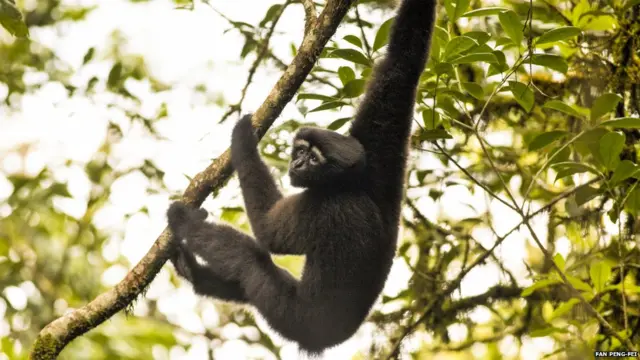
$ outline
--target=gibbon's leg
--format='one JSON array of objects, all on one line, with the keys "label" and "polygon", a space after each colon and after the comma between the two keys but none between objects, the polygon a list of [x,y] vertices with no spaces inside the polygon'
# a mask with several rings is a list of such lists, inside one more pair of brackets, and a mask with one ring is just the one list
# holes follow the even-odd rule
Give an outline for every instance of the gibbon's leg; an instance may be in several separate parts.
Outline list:
[{"label": "gibbon's leg", "polygon": [[257,139],[251,124],[251,115],[246,115],[237,122],[232,134],[231,153],[231,162],[238,175],[246,209],[254,235],[259,239],[265,235],[266,230],[266,214],[282,196],[275,181],[271,175],[268,168],[260,157],[257,147]]},{"label": "gibbon's leg", "polygon": [[246,302],[247,300],[243,290],[239,283],[233,280],[227,280],[217,274],[203,264],[199,263],[198,259],[188,250],[183,242],[190,233],[192,229],[197,229],[205,225],[204,219],[207,217],[207,212],[203,209],[196,209],[188,207],[182,203],[176,202],[170,206],[168,213],[169,225],[173,233],[173,240],[176,248],[171,256],[171,260],[178,274],[192,284],[195,292],[202,295],[210,296],[224,300],[239,302]]},{"label": "gibbon's leg", "polygon": [[[254,261],[251,270],[242,281],[245,291],[250,303],[255,306],[261,315],[273,329],[285,337],[298,343],[301,349],[316,354],[327,348],[338,344],[348,339],[357,330],[363,319],[362,314],[357,297],[345,296],[337,296],[333,292],[316,289],[319,291],[308,291],[315,286],[308,286],[303,282],[299,282],[284,270],[277,267],[271,262]],[[303,281],[315,283],[320,279],[308,279]]]},{"label": "gibbon's leg", "polygon": [[168,212],[169,224],[185,241],[180,244],[181,257],[175,262],[182,273],[187,268],[196,292],[211,296],[249,302],[256,307],[272,328],[287,338],[297,342],[303,350],[313,353],[318,353],[349,338],[357,329],[369,308],[363,309],[359,305],[357,294],[336,296],[336,294],[315,287],[320,281],[317,274],[306,273],[302,284],[284,270],[277,267],[271,260],[269,253],[247,235],[229,226],[197,221],[178,223],[174,219],[188,219],[194,217],[193,213],[197,211],[181,203],[173,203]]},{"label": "gibbon's leg", "polygon": [[[179,202],[175,202],[170,207],[167,215],[170,228],[179,236],[181,248],[184,253],[192,256],[194,262],[203,266],[224,279],[232,280],[237,279],[246,270],[245,266],[247,261],[251,261],[260,256],[270,261],[270,255],[248,235],[241,232],[227,225],[210,223],[203,220],[179,221],[175,219],[193,219],[196,215],[192,215],[197,211]],[[189,256],[184,258],[189,261]]]}]

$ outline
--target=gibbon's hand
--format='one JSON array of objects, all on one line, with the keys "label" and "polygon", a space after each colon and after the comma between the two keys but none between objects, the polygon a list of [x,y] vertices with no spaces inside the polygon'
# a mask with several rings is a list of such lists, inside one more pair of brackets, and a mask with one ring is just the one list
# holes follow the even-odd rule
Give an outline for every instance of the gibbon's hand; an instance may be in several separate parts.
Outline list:
[{"label": "gibbon's hand", "polygon": [[242,117],[236,124],[232,132],[231,149],[231,156],[232,164],[234,164],[234,168],[236,168],[239,160],[245,157],[247,153],[257,152],[258,139],[252,126],[251,120],[253,114],[249,114]]}]

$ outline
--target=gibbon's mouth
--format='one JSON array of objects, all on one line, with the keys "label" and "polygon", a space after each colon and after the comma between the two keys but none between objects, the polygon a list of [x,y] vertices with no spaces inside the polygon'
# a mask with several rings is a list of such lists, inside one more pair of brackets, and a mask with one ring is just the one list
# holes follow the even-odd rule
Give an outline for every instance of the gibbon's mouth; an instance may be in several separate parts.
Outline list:
[{"label": "gibbon's mouth", "polygon": [[289,177],[290,177],[292,182],[298,179],[300,179],[300,175],[296,169],[290,168],[289,171]]}]

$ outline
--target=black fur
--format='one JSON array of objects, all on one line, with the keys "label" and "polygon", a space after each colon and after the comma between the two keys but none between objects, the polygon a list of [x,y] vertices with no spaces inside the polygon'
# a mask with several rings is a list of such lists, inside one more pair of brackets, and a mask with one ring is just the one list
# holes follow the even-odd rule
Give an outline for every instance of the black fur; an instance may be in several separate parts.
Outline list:
[{"label": "black fur", "polygon": [[[435,15],[436,0],[404,0],[399,9],[384,60],[377,66],[351,128],[350,137],[320,129],[302,128],[295,138],[301,146],[295,147],[290,174],[294,185],[305,187],[305,192],[284,198],[259,155],[250,116],[243,117],[232,131],[231,164],[237,170],[248,216],[256,240],[228,226],[204,222],[205,213],[180,203],[173,203],[168,212],[169,225],[178,243],[178,250],[172,260],[179,274],[191,282],[198,294],[254,305],[272,328],[285,337],[298,343],[301,349],[315,354],[347,340],[360,326],[383,287],[391,266],[396,246],[410,132],[416,88],[427,59]],[[307,255],[302,279],[298,281],[272,263],[269,253]],[[320,154],[320,162],[314,154]]]}]

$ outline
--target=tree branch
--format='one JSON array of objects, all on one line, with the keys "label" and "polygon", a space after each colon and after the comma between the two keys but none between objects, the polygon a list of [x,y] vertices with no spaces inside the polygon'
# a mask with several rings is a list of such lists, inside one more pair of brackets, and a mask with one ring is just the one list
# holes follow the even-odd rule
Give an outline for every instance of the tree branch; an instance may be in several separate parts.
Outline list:
[{"label": "tree branch", "polygon": [[309,32],[313,28],[315,27],[318,19],[315,7],[313,0],[300,0],[300,1],[304,8],[305,14],[305,34]]},{"label": "tree branch", "polygon": [[[119,284],[99,296],[88,304],[55,320],[43,328],[37,337],[30,355],[31,359],[54,359],[69,342],[97,326],[127,306],[149,285],[173,251],[170,245],[170,231],[166,227],[149,251]],[[312,69],[327,42],[334,33],[354,0],[330,0],[318,18],[315,26],[306,34],[294,59],[281,76],[263,103],[253,115],[253,123],[258,129],[258,136],[262,137],[294,95]],[[203,171],[195,176],[183,194],[182,200],[189,204],[199,206],[212,191],[220,189],[228,180],[232,174],[228,149]]]}]

